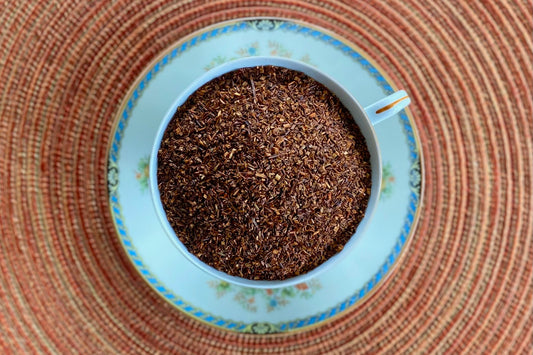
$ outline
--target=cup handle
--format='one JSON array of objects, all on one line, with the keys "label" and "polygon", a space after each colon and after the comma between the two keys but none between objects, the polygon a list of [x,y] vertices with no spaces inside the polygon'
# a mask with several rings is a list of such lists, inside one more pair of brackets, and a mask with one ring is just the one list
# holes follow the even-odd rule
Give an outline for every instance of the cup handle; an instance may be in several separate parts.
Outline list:
[{"label": "cup handle", "polygon": [[364,108],[365,111],[369,118],[371,122],[374,126],[379,123],[388,118],[396,114],[407,106],[411,101],[407,94],[404,90],[400,90]]}]

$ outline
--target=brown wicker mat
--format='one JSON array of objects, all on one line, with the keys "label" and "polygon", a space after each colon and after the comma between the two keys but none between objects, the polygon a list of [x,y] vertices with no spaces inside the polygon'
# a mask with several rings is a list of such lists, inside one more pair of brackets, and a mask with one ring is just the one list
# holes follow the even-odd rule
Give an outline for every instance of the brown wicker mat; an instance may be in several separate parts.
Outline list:
[{"label": "brown wicker mat", "polygon": [[[248,0],[182,1],[98,0],[0,1],[0,274],[0,350],[1,354],[46,353],[64,354],[245,353],[368,353],[517,354],[533,352],[533,9],[530,1],[434,1]],[[408,91],[412,100],[410,108],[421,138],[425,187],[417,229],[391,277],[367,299],[331,322],[300,332],[264,336],[234,333],[205,325],[178,311],[153,291],[135,269],[122,248],[109,211],[107,187],[107,148],[121,102],[135,79],[163,49],[194,31],[220,21],[251,16],[273,16],[297,19],[326,28],[351,41],[371,56],[395,85]]]}]

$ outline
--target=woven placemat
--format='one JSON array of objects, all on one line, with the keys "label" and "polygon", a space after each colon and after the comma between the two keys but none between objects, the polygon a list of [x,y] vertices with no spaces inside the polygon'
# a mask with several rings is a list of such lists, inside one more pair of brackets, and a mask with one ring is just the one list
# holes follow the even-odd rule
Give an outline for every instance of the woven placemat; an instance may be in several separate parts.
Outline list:
[{"label": "woven placemat", "polygon": [[[140,0],[90,1],[1,1],[0,22],[0,249],[0,353],[114,354],[119,353],[220,353],[224,352],[317,353],[529,353],[533,350],[533,103],[533,12],[530,1],[378,1],[305,1],[301,0],[245,1],[160,1],[148,3]],[[190,319],[156,295],[135,271],[117,239],[107,203],[106,178],[107,149],[114,117],[128,88],[149,62],[172,43],[195,30],[223,20],[258,15],[294,18],[322,26],[346,38],[371,55],[398,87],[406,88],[412,98],[411,111],[418,128],[424,156],[425,193],[418,228],[392,276],[367,301],[330,323],[295,334],[252,336],[219,330]]]}]

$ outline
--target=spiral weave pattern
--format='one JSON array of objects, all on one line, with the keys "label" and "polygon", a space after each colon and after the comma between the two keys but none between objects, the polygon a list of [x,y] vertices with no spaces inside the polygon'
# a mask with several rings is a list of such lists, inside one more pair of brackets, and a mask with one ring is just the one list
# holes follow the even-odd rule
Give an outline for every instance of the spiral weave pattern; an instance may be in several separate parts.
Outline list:
[{"label": "spiral weave pattern", "polygon": [[[427,353],[530,353],[533,348],[533,10],[530,1],[443,1],[394,0],[377,2],[328,0],[216,1],[53,0],[0,2],[0,248],[0,352],[7,354],[36,353],[80,354],[153,353],[366,353],[370,354]],[[109,213],[106,186],[107,149],[117,109],[133,81],[153,58],[174,42],[197,29],[223,20],[253,16],[275,16],[303,20],[336,32],[367,52],[387,74],[395,85],[408,91],[412,100],[411,111],[419,131],[424,158],[423,167],[425,187],[417,230],[391,277],[370,298],[336,320],[302,333],[260,336],[231,333],[204,325],[177,311],[155,294],[136,272],[120,245]]]}]

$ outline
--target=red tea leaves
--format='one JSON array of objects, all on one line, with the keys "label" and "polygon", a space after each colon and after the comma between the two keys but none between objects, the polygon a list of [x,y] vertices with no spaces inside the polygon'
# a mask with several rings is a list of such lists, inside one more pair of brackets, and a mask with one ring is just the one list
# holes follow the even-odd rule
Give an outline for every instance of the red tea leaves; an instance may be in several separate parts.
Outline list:
[{"label": "red tea leaves", "polygon": [[282,280],[308,272],[342,250],[363,217],[368,203],[371,181],[370,156],[363,136],[347,110],[328,89],[304,74],[279,67],[265,66],[234,71],[215,79],[198,89],[178,110],[165,131],[158,156],[158,183],[164,210],[177,235],[190,252],[209,265],[228,274],[254,280]]}]

